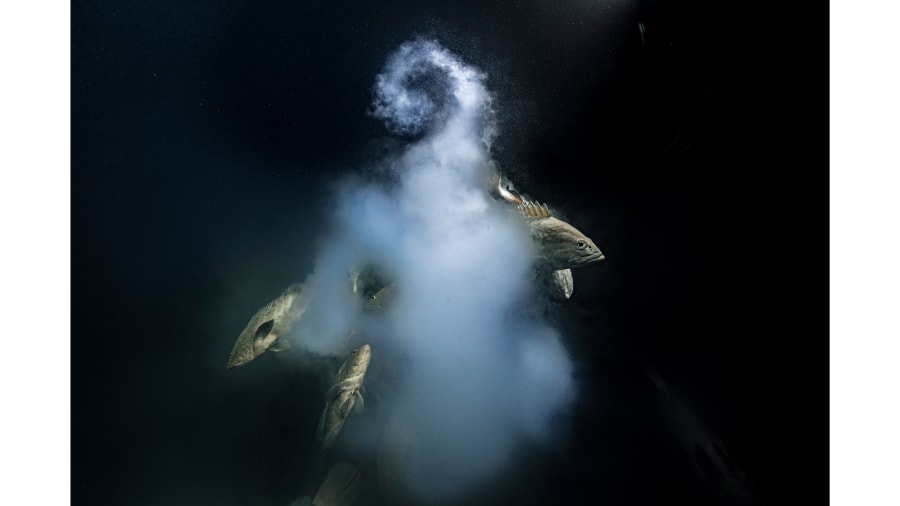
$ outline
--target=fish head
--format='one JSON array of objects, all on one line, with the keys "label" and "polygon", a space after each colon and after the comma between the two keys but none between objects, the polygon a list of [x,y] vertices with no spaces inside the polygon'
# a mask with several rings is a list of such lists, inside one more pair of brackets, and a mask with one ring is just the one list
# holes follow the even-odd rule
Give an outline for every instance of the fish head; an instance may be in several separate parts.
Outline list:
[{"label": "fish head", "polygon": [[368,298],[364,304],[364,308],[365,312],[375,314],[382,313],[393,299],[395,292],[394,284],[391,284],[382,288]]},{"label": "fish head", "polygon": [[569,269],[603,261],[605,256],[592,240],[576,228],[564,221],[551,217],[531,221],[533,235],[540,245],[540,255],[545,261],[558,270]]},{"label": "fish head", "polygon": [[274,319],[259,323],[254,318],[245,328],[239,336],[229,356],[226,368],[229,369],[243,365],[253,360],[263,353],[273,344],[277,337],[272,331],[274,326]]},{"label": "fish head", "polygon": [[351,365],[351,369],[355,372],[364,372],[368,367],[371,357],[371,348],[369,344],[365,344],[353,350],[347,360],[347,363]]},{"label": "fish head", "polygon": [[574,247],[573,254],[569,260],[573,267],[598,262],[605,260],[605,256],[602,252],[590,238],[581,234],[581,237],[574,240]]},{"label": "fish head", "polygon": [[338,372],[338,381],[358,377],[365,374],[371,358],[371,347],[367,343],[351,351],[341,366]]}]

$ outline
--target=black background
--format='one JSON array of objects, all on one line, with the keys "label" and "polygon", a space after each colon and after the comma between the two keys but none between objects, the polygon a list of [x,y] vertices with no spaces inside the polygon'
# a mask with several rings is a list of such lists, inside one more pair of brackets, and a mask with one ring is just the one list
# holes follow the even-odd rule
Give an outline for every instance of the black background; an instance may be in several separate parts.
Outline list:
[{"label": "black background", "polygon": [[521,483],[504,483],[497,494],[524,503],[629,504],[713,503],[654,407],[654,389],[642,372],[649,363],[714,427],[767,504],[823,503],[827,498],[828,448],[828,157],[827,12],[791,12],[772,5],[670,0],[560,5],[548,2],[206,2],[73,2],[72,7],[72,504],[285,504],[304,491],[296,472],[308,451],[320,399],[306,394],[311,379],[267,355],[239,370],[224,372],[228,351],[250,314],[312,268],[315,241],[328,210],[330,182],[348,171],[364,169],[392,142],[381,124],[367,115],[373,81],[389,53],[416,35],[431,36],[486,74],[501,117],[495,157],[529,193],[557,205],[606,252],[606,263],[579,272],[565,325],[582,392],[565,448],[538,454],[523,473],[541,478],[525,497]]}]

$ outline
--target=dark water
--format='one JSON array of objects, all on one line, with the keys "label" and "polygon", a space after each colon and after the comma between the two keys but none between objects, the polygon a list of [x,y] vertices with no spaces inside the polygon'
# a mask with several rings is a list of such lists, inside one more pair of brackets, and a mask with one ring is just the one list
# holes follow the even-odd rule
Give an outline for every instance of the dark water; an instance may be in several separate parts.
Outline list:
[{"label": "dark water", "polygon": [[[322,400],[319,379],[270,353],[241,369],[224,371],[229,350],[252,313],[311,270],[336,177],[365,168],[398,142],[367,112],[374,78],[390,52],[416,34],[433,36],[467,62],[487,72],[501,122],[494,158],[522,176],[517,183],[549,202],[565,202],[567,217],[601,246],[608,261],[577,272],[575,295],[556,316],[575,366],[579,397],[571,412],[561,414],[561,439],[550,446],[522,446],[511,467],[460,501],[469,504],[820,504],[827,495],[827,55],[820,14],[816,19],[710,2],[575,3],[566,7],[537,2],[445,3],[288,2],[269,4],[234,2],[74,3],[72,11],[72,501],[73,505],[285,504],[312,488],[309,472]],[[644,372],[649,364],[712,433],[719,435],[733,465],[747,475],[735,495],[697,453],[682,447],[667,404]],[[364,472],[364,504],[382,504],[367,458],[347,452]],[[371,427],[378,427],[378,402],[372,402]]]}]

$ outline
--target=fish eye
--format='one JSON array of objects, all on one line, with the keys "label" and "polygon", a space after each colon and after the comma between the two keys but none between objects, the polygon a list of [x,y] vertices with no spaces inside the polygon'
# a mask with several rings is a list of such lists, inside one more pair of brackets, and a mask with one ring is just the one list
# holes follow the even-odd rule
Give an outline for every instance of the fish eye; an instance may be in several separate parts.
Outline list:
[{"label": "fish eye", "polygon": [[576,243],[576,247],[579,249],[583,249],[586,245],[586,242],[583,240],[578,240]]}]

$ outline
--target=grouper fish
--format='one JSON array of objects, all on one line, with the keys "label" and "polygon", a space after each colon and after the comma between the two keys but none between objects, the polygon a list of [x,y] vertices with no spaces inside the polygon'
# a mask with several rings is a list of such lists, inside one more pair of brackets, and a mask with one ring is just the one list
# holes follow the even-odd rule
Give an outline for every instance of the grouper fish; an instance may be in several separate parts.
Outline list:
[{"label": "grouper fish", "polygon": [[521,215],[526,218],[526,222],[532,237],[538,246],[538,262],[541,266],[554,270],[564,270],[583,266],[604,260],[605,256],[590,238],[568,223],[553,217],[552,213],[546,204],[525,201],[517,207]]},{"label": "grouper fish", "polygon": [[290,348],[290,343],[284,336],[288,333],[294,324],[304,313],[308,304],[308,297],[303,296],[303,285],[298,282],[289,286],[282,294],[255,313],[239,336],[229,356],[227,364],[227,369],[243,365],[253,360],[267,351],[281,351]]},{"label": "grouper fish", "polygon": [[364,344],[350,353],[339,369],[334,383],[325,394],[325,406],[317,428],[317,440],[321,442],[321,453],[324,454],[334,442],[351,413],[362,413],[364,406],[361,390],[371,357],[371,348],[369,344]]},{"label": "grouper fish", "polygon": [[490,183],[489,194],[493,197],[515,206],[521,215],[526,218],[530,233],[539,248],[538,276],[556,299],[569,299],[574,291],[574,283],[571,268],[601,261],[606,258],[591,240],[577,229],[566,222],[554,217],[547,205],[526,200],[513,187],[512,183],[502,177],[499,170],[494,167],[494,173]]}]

